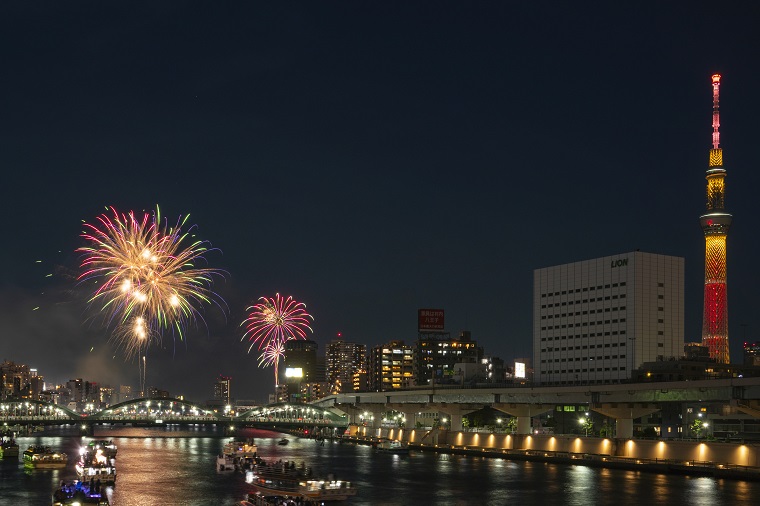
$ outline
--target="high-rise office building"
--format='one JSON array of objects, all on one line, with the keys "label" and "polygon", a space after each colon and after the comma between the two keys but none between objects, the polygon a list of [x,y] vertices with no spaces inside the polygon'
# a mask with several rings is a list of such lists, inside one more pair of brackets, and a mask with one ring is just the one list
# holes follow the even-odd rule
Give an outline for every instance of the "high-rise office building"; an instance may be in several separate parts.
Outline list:
[{"label": "high-rise office building", "polygon": [[285,343],[285,354],[284,358],[285,376],[285,380],[287,384],[318,381],[317,374],[317,354],[318,346],[316,342],[311,340],[290,340]]},{"label": "high-rise office building", "polygon": [[28,397],[29,393],[29,388],[32,376],[31,371],[28,365],[21,364],[17,364],[11,361],[5,360],[0,366],[0,378],[2,381],[2,399]]},{"label": "high-rise office building", "polygon": [[684,345],[684,258],[635,251],[628,253],[534,270],[534,300],[533,311],[534,381],[543,384],[614,383],[627,380],[640,363],[655,361],[659,357],[681,357]]},{"label": "high-rise office building", "polygon": [[454,376],[458,374],[456,364],[479,364],[483,355],[483,348],[477,346],[477,342],[472,339],[470,331],[462,331],[458,338],[452,338],[449,332],[419,332],[418,338],[414,352],[415,380],[416,385],[426,385],[439,384],[456,383]]},{"label": "high-rise office building", "polygon": [[219,375],[214,384],[214,400],[219,401],[225,405],[231,405],[231,382],[232,378],[227,376]]},{"label": "high-rise office building", "polygon": [[326,354],[326,368],[327,382],[329,383],[332,393],[348,392],[355,391],[355,382],[356,376],[366,372],[366,366],[365,362],[366,358],[366,345],[345,341],[340,334],[327,345]]},{"label": "high-rise office building", "polygon": [[414,348],[410,345],[406,345],[404,341],[394,340],[382,345],[376,346],[371,349],[368,361],[368,390],[373,391],[388,391],[407,388],[414,385]]}]

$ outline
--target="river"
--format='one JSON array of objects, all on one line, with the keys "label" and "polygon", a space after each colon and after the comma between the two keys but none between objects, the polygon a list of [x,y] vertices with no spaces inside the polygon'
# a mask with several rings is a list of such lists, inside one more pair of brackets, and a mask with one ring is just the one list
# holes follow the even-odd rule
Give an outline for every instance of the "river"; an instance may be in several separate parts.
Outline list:
[{"label": "river", "polygon": [[[756,504],[760,493],[760,483],[566,465],[440,454],[414,451],[404,456],[378,453],[369,446],[326,442],[323,447],[313,440],[290,437],[290,444],[281,447],[277,443],[282,434],[246,428],[239,437],[254,437],[263,459],[303,462],[318,476],[333,473],[337,478],[352,481],[359,493],[345,505],[507,505],[627,505],[656,504],[725,505]],[[228,438],[210,429],[115,428],[96,430],[94,439],[110,439],[118,446],[117,467],[117,484],[108,491],[112,506],[198,505],[229,506],[245,497],[248,487],[240,475],[216,473],[215,458]],[[0,461],[0,505],[49,505],[52,492],[60,481],[75,479],[74,461],[80,447],[92,439],[69,434],[62,432],[17,438],[22,451],[32,444],[44,444],[73,456],[65,470],[26,470],[20,458]]]}]

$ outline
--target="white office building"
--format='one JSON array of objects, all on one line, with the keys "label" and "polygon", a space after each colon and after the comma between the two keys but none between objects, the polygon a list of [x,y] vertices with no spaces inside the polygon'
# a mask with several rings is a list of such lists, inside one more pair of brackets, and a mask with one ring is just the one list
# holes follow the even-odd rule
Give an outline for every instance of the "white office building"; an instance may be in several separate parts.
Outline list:
[{"label": "white office building", "polygon": [[654,361],[661,357],[681,357],[684,347],[684,258],[635,251],[628,253],[538,269],[534,273],[533,339],[534,349],[534,382],[558,385],[614,383],[625,381],[640,363]]}]

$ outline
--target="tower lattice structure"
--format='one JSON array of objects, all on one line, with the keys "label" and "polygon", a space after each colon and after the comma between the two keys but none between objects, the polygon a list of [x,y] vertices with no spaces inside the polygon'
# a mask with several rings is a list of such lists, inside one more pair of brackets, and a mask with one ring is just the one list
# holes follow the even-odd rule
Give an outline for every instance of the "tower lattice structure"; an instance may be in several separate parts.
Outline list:
[{"label": "tower lattice structure", "polygon": [[728,335],[728,325],[726,239],[733,218],[725,209],[725,181],[726,171],[723,166],[719,129],[719,92],[721,75],[715,73],[712,77],[713,99],[713,123],[712,146],[709,156],[709,165],[706,175],[707,182],[706,197],[706,213],[699,218],[705,237],[705,269],[704,302],[702,337],[702,345],[708,347],[710,356],[720,363],[730,363]]}]

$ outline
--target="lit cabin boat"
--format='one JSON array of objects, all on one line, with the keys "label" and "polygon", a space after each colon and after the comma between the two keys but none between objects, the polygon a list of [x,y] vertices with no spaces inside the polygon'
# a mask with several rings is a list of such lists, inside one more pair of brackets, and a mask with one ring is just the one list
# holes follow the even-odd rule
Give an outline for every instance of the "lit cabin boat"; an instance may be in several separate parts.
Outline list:
[{"label": "lit cabin boat", "polygon": [[251,483],[262,496],[279,496],[297,498],[312,502],[337,501],[343,501],[355,495],[357,491],[349,481],[336,480],[331,477],[327,479],[317,479],[305,476],[301,473],[294,470],[281,470],[269,468],[261,471],[253,477]]},{"label": "lit cabin boat", "polygon": [[94,440],[89,442],[88,447],[88,451],[94,454],[98,450],[102,450],[103,455],[104,455],[108,458],[115,458],[117,454],[117,447],[112,441],[108,440]]},{"label": "lit cabin boat", "polygon": [[217,456],[216,461],[216,468],[218,472],[236,471],[236,458],[231,455],[222,453],[222,454]]},{"label": "lit cabin boat", "polygon": [[110,504],[107,495],[105,486],[89,488],[88,483],[78,482],[70,484],[62,484],[62,486],[54,491],[51,506],[73,506],[77,505],[82,506],[90,505],[99,506],[109,506]]},{"label": "lit cabin boat", "polygon": [[83,448],[80,452],[80,459],[76,466],[77,475],[82,482],[99,482],[102,484],[115,484],[116,478],[116,471],[115,458],[110,458],[106,456],[103,450],[99,448],[93,453]]},{"label": "lit cabin boat", "polygon": [[31,445],[23,454],[23,459],[25,467],[41,469],[56,469],[65,468],[68,462],[68,458],[65,453],[52,451],[50,447],[38,445]]},{"label": "lit cabin boat", "polygon": [[223,448],[223,454],[228,455],[234,458],[253,458],[257,456],[257,446],[253,441],[253,439],[249,439],[245,441],[236,441],[234,440],[225,444]]},{"label": "lit cabin boat", "polygon": [[3,437],[2,442],[0,445],[0,458],[18,458],[19,454],[19,446],[13,438]]},{"label": "lit cabin boat", "polygon": [[409,453],[409,448],[408,443],[396,440],[384,439],[377,444],[377,450],[381,452],[399,454],[405,454]]}]

